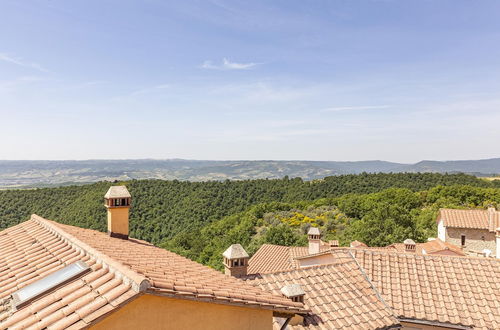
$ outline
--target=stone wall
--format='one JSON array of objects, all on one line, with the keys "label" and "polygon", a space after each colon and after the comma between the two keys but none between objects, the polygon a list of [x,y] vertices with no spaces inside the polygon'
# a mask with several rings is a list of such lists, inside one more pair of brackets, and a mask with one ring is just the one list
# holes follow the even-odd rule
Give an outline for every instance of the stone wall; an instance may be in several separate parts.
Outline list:
[{"label": "stone wall", "polygon": [[465,244],[465,250],[469,250],[477,252],[482,252],[483,249],[490,249],[494,255],[496,250],[495,233],[492,233],[485,229],[484,230],[478,229],[451,228],[450,228],[446,228],[446,241],[461,247],[461,234],[465,235],[466,239]]}]

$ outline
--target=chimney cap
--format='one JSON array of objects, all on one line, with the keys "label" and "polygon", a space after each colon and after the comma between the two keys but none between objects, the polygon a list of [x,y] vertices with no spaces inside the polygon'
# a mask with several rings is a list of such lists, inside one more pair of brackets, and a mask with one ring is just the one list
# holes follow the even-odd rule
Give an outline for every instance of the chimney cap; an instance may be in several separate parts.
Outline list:
[{"label": "chimney cap", "polygon": [[290,284],[281,288],[281,290],[282,294],[289,298],[306,295],[302,288],[299,284]]},{"label": "chimney cap", "polygon": [[320,235],[320,232],[319,228],[315,227],[310,227],[308,233],[308,235]]},{"label": "chimney cap", "polygon": [[105,195],[105,198],[131,198],[131,195],[124,184],[120,186],[112,186],[110,187]]},{"label": "chimney cap", "polygon": [[223,254],[224,258],[230,259],[249,258],[248,254],[240,244],[232,244],[228,249],[227,248]]},{"label": "chimney cap", "polygon": [[404,239],[404,244],[407,245],[416,245],[416,243],[411,239],[406,239],[405,241]]}]

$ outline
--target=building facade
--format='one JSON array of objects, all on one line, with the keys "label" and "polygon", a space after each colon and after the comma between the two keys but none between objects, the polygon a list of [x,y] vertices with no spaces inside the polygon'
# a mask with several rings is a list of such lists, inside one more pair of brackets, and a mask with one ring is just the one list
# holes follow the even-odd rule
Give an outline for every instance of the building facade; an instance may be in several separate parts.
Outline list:
[{"label": "building facade", "polygon": [[438,238],[445,242],[460,246],[466,253],[500,258],[500,256],[497,252],[497,235],[500,224],[500,212],[491,207],[486,210],[476,209],[460,210],[462,209],[441,209],[436,219],[438,227]]}]

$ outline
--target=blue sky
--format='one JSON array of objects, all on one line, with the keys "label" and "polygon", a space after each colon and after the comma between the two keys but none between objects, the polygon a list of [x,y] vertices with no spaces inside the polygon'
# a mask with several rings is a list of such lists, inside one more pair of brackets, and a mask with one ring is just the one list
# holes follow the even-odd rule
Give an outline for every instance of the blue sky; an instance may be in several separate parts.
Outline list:
[{"label": "blue sky", "polygon": [[500,157],[500,1],[382,1],[123,1],[32,1],[2,0],[0,6],[0,159],[178,158],[201,159],[235,159],[384,160],[412,162],[424,159],[468,159]]}]

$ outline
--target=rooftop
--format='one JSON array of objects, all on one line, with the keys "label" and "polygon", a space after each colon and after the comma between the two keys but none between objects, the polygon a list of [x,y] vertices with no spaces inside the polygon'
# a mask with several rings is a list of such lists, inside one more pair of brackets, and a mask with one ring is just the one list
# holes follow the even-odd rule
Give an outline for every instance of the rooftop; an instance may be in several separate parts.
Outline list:
[{"label": "rooftop", "polygon": [[[147,242],[134,239],[124,240],[113,238],[101,232],[61,224],[33,215],[29,220],[0,232],[0,329],[13,327],[20,328],[31,326],[42,328],[50,327],[56,329],[69,328],[76,329],[90,326],[100,317],[114,310],[143,293],[149,293],[177,298],[266,309],[281,313],[304,312],[302,304],[293,302],[281,295],[272,294],[168,251],[154,246]],[[11,295],[16,291],[78,261],[83,261],[90,267],[90,271],[81,277],[49,292],[44,296],[17,310],[11,307]]]},{"label": "rooftop", "polygon": [[[346,256],[353,256],[360,267],[360,271],[366,274],[376,290],[398,318],[400,320],[422,321],[437,325],[464,327],[474,327],[478,329],[500,329],[500,260],[491,258],[478,258],[461,256],[431,255],[429,251],[442,249],[439,240],[416,245],[430,249],[425,256],[420,253],[404,253],[404,243],[382,248],[333,248],[314,255],[332,254],[337,265],[346,262]],[[273,278],[281,284],[288,284],[283,281],[295,272],[308,275],[303,275],[304,283],[291,278],[289,282],[301,284],[306,292],[305,301],[306,307],[315,313],[319,313],[318,307],[325,313],[351,313],[347,310],[339,311],[335,304],[328,303],[327,300],[308,300],[314,290],[316,295],[321,295],[325,286],[333,275],[324,276],[324,269],[335,266],[325,265],[300,268],[295,259],[307,258],[307,251],[301,255],[292,257],[290,252],[299,249],[295,247],[285,247],[265,244],[249,261],[249,277],[259,279]],[[323,281],[312,282],[311,278],[322,275]],[[278,264],[281,270],[271,271]],[[345,287],[350,287],[351,283],[345,282]],[[347,301],[353,297],[346,296]],[[295,258],[292,263],[289,258]]]},{"label": "rooftop", "polygon": [[338,263],[292,270],[267,274],[263,274],[247,277],[248,282],[263,289],[278,293],[284,285],[299,284],[305,293],[304,302],[306,307],[312,311],[304,319],[304,324],[290,326],[286,329],[383,329],[398,326],[399,322],[391,310],[380,298],[352,255],[347,251],[343,251],[343,256],[338,258]]},{"label": "rooftop", "polygon": [[[416,243],[416,253],[419,254],[427,254],[436,254],[445,251],[451,252],[456,255],[463,256],[465,255],[461,248],[453,244],[446,242],[444,242],[438,238],[435,238],[434,240],[423,243]],[[388,246],[387,248],[392,248],[399,252],[405,252],[406,249],[405,246],[406,243],[395,243]]]},{"label": "rooftop", "polygon": [[[260,274],[293,269],[297,268],[298,264],[296,260],[297,257],[306,256],[309,254],[308,247],[292,247],[268,244],[263,244],[255,254],[249,259],[248,266],[248,273],[251,274],[260,273]],[[320,250],[324,252],[328,251],[331,248],[327,245],[321,245]]]},{"label": "rooftop", "polygon": [[368,246],[364,243],[357,240],[350,242],[350,247],[357,248],[362,247],[366,247]]},{"label": "rooftop", "polygon": [[495,229],[500,226],[500,212],[492,208],[487,210],[481,209],[445,209],[440,209],[437,221],[443,219],[445,227],[478,229],[485,229],[495,233]]},{"label": "rooftop", "polygon": [[393,310],[400,319],[417,319],[440,323],[468,326],[472,326],[477,329],[500,329],[500,261],[496,259],[434,255],[425,255],[356,249],[351,251],[360,265],[382,296],[384,300]]}]

